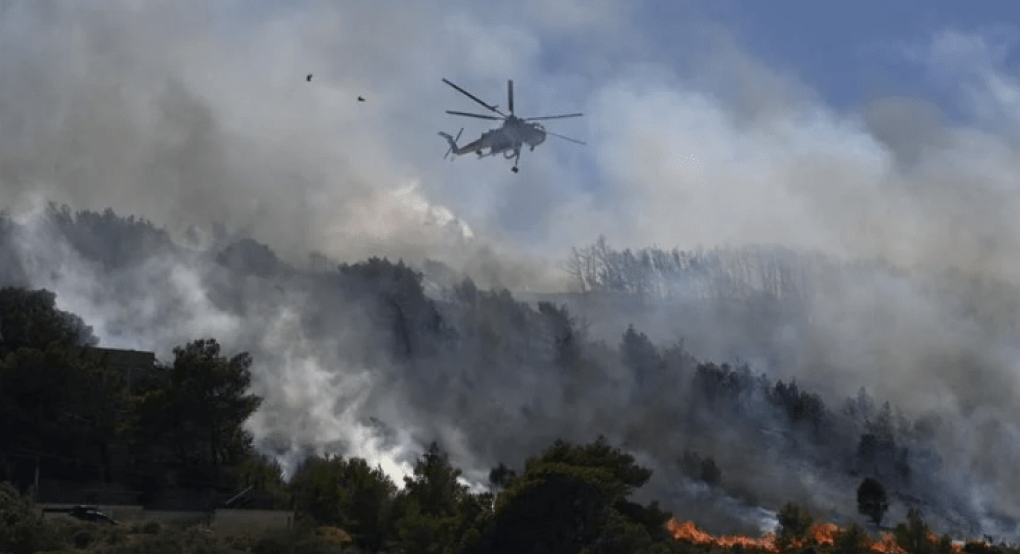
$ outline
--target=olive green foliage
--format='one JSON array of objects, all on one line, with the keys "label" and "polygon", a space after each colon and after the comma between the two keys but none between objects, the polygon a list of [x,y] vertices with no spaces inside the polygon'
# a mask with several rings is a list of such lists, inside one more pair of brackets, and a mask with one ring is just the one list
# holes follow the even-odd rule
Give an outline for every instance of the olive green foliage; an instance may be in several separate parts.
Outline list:
[{"label": "olive green foliage", "polygon": [[316,535],[314,522],[304,522],[295,525],[293,529],[262,532],[255,530],[251,537],[237,537],[227,536],[198,527],[179,529],[152,521],[112,526],[81,522],[68,518],[44,520],[27,498],[21,495],[8,483],[0,482],[0,552],[7,554],[90,552],[97,554],[173,554],[192,553],[215,554],[240,554],[244,552],[272,554],[337,554],[351,551]]},{"label": "olive green foliage", "polygon": [[[226,357],[214,339],[200,339],[174,349],[174,362],[133,373],[135,382],[129,386],[125,374],[109,367],[84,349],[97,343],[90,328],[77,316],[55,309],[56,296],[48,291],[7,287],[0,290],[0,453],[13,453],[16,461],[30,458],[47,478],[77,481],[127,481],[144,490],[156,485],[168,462],[181,463],[198,481],[234,489],[252,484],[274,495],[282,506],[286,501],[280,469],[252,452],[250,436],[242,426],[262,400],[249,393],[251,358],[246,352]],[[18,479],[21,487],[27,485],[24,468],[17,477],[11,464],[0,464],[0,479]],[[132,468],[128,471],[123,455],[116,461],[111,452],[116,445],[121,453],[128,451]]]},{"label": "olive green foliage", "polygon": [[913,507],[908,510],[906,522],[901,523],[896,526],[894,533],[897,543],[910,554],[934,554],[937,546],[928,540],[931,531],[923,519],[919,510]]},{"label": "olive green foliage", "polygon": [[229,358],[221,355],[221,346],[213,339],[202,339],[174,349],[174,362],[163,370],[167,373],[165,383],[144,392],[139,404],[141,425],[149,430],[147,439],[173,445],[180,461],[189,465],[202,465],[216,467],[222,464],[239,463],[250,450],[251,437],[241,426],[261,403],[261,398],[246,393],[251,383],[250,367],[252,360],[249,354],[241,353]]},{"label": "olive green foliage", "polygon": [[379,468],[372,469],[364,460],[335,457],[311,457],[298,468],[289,485],[296,509],[322,523],[334,524],[352,535],[356,547],[366,552],[391,551],[411,553],[464,554],[530,551],[537,552],[633,553],[666,551],[674,544],[663,526],[670,516],[654,503],[644,507],[625,498],[648,480],[652,472],[635,464],[633,458],[610,445],[601,437],[590,445],[574,446],[559,440],[540,456],[530,459],[520,474],[502,464],[492,471],[492,480],[503,488],[498,494],[487,493],[473,494],[458,479],[462,472],[451,465],[447,455],[435,442],[421,455],[399,493]]},{"label": "olive green foliage", "polygon": [[356,544],[372,551],[379,549],[388,533],[393,500],[397,488],[379,467],[371,468],[364,459],[356,458],[346,460],[341,457],[315,457],[308,458],[298,469],[290,481],[290,488],[295,508],[302,513],[310,515],[319,523],[337,525],[354,537]]},{"label": "olive green foliage", "polygon": [[[102,475],[109,477],[108,445],[121,435],[120,415],[126,408],[127,401],[123,381],[119,375],[82,357],[80,348],[98,343],[90,328],[75,315],[55,309],[55,294],[48,291],[6,287],[0,290],[0,424],[0,451],[10,451],[15,449],[40,450],[67,456],[83,451],[96,460],[95,468],[103,468]],[[0,479],[12,477],[0,470]],[[93,469],[93,477],[99,473]]]},{"label": "olive green foliage", "polygon": [[311,525],[295,525],[294,529],[264,534],[253,542],[249,550],[250,554],[340,554],[345,551],[342,545],[334,544],[324,540],[316,535]]},{"label": "olive green foliage", "polygon": [[48,532],[40,515],[32,509],[30,502],[8,483],[0,482],[0,552],[15,554],[27,554],[42,550],[55,550],[67,545]]},{"label": "olive green foliage", "polygon": [[51,346],[82,346],[98,344],[98,339],[93,335],[92,328],[86,325],[79,316],[56,308],[56,294],[47,290],[31,290],[15,287],[5,287],[0,290],[0,335],[3,339],[0,343],[0,356],[25,348],[44,349]]},{"label": "olive green foliage", "polygon": [[277,461],[263,454],[255,452],[249,452],[240,463],[229,467],[224,472],[224,480],[231,490],[238,490],[251,486],[272,500],[272,507],[276,509],[288,508],[291,504],[290,491],[283,477],[283,469]]},{"label": "olive green foliage", "polygon": [[944,534],[940,537],[936,547],[936,552],[939,554],[952,554],[953,550],[952,539],[948,534]]},{"label": "olive green foliage", "polygon": [[[434,441],[415,465],[413,474],[405,478],[405,488],[397,498],[399,517],[396,526],[399,547],[406,552],[441,552],[445,545],[454,545],[462,543],[470,527],[471,519],[476,519],[483,508],[471,500],[467,487],[456,481],[462,472],[450,464],[447,456]],[[470,513],[472,518],[461,517]]]},{"label": "olive green foliage", "polygon": [[123,382],[118,375],[81,358],[74,349],[61,345],[54,345],[44,349],[25,347],[9,353],[0,362],[0,412],[3,416],[1,426],[3,433],[0,446],[39,448],[46,442],[75,443],[86,445],[100,441],[109,442],[116,438],[118,431],[118,412],[126,407],[126,397],[123,393]]},{"label": "olive green foliage", "polygon": [[616,552],[633,548],[642,549],[665,537],[664,525],[670,516],[653,505],[646,507],[627,502],[626,497],[650,478],[652,472],[635,464],[633,457],[609,445],[603,437],[585,446],[575,446],[559,440],[540,456],[527,461],[524,472],[513,480],[497,499],[493,520],[481,542],[479,552],[509,553],[526,551],[536,553]]},{"label": "olive green foliage", "polygon": [[801,538],[806,537],[813,523],[813,518],[808,511],[792,502],[784,505],[779,512],[777,516],[779,524],[777,535],[777,540],[782,548],[790,544],[794,538]]},{"label": "olive green foliage", "polygon": [[441,516],[456,515],[459,503],[467,494],[467,487],[458,483],[457,478],[461,476],[461,471],[451,466],[447,456],[439,447],[434,441],[415,465],[413,475],[404,478],[405,484],[403,498],[418,505],[422,514]]},{"label": "olive green foliage", "polygon": [[866,554],[870,552],[868,545],[868,535],[861,526],[855,523],[843,530],[836,538],[835,543],[834,554]]},{"label": "olive green foliage", "polygon": [[[56,309],[53,292],[0,288],[0,450],[29,450],[69,460],[64,468],[44,455],[40,465],[45,476],[83,480],[98,476],[123,478],[108,457],[109,446],[127,447],[130,474],[157,483],[168,467],[187,470],[179,480],[236,490],[250,485],[273,496],[278,507],[291,506],[303,516],[291,531],[227,538],[200,529],[180,530],[153,523],[105,527],[77,522],[41,520],[12,486],[0,487],[0,552],[72,551],[109,552],[254,552],[387,552],[452,554],[580,553],[595,554],[723,551],[719,548],[675,543],[663,527],[670,515],[655,504],[641,505],[627,498],[650,479],[651,472],[601,437],[590,444],[574,445],[559,440],[516,470],[501,463],[489,474],[493,492],[474,494],[458,481],[460,472],[435,442],[424,452],[400,491],[380,469],[359,458],[309,457],[288,484],[278,464],[254,452],[242,424],[262,402],[249,392],[252,358],[246,353],[227,355],[213,338],[200,339],[175,348],[173,360],[128,385],[120,375],[81,356],[82,347],[98,342],[79,317]],[[372,304],[371,325],[388,344],[384,357],[402,361],[443,360],[451,337],[474,347],[462,350],[470,363],[508,369],[533,365],[556,369],[564,375],[564,398],[572,398],[608,379],[604,360],[616,359],[613,347],[588,343],[567,310],[542,302],[537,312],[505,292],[479,291],[468,279],[452,291],[452,300],[465,309],[450,312],[455,334],[424,292],[421,275],[403,264],[376,259],[341,267],[326,280],[339,285],[344,302]],[[764,408],[783,416],[801,436],[821,436],[833,417],[818,397],[791,384],[755,377],[748,369],[697,363],[681,346],[660,352],[645,335],[630,327],[615,352],[635,377],[635,399],[649,404],[683,381],[692,410],[737,423]],[[937,546],[926,540],[927,528],[914,512],[896,535],[915,552],[946,551],[945,539]],[[723,478],[713,458],[688,451],[679,464],[690,477],[718,486]],[[859,508],[878,524],[888,505],[884,486],[867,479],[858,491]],[[812,520],[805,511],[789,503],[780,514],[780,537],[804,536]],[[862,439],[861,460],[882,469],[889,465],[883,443]],[[863,551],[864,533],[851,526],[831,550],[849,554]],[[245,251],[258,245],[240,244],[220,260],[229,265],[246,259]],[[277,261],[266,254],[267,263],[241,269],[263,275],[276,272]],[[316,535],[314,530],[323,525],[336,526],[332,542]],[[79,233],[85,250],[101,235]],[[875,425],[867,434],[885,438],[887,425]],[[663,408],[664,417],[681,417],[683,413]],[[142,241],[122,247],[142,253]],[[967,552],[983,551],[973,543]]]},{"label": "olive green foliage", "polygon": [[993,545],[986,542],[982,542],[970,541],[965,544],[963,549],[966,554],[1000,554],[1020,552],[1020,549],[1013,547],[1007,548],[1002,545]]},{"label": "olive green foliage", "polygon": [[389,331],[391,341],[386,350],[403,359],[426,356],[436,353],[437,349],[449,336],[445,323],[432,300],[425,295],[422,283],[423,275],[400,261],[395,264],[384,258],[372,257],[366,261],[353,264],[342,264],[337,268],[343,288],[352,300],[360,302],[367,301],[375,305],[372,311],[376,316],[375,326]]}]

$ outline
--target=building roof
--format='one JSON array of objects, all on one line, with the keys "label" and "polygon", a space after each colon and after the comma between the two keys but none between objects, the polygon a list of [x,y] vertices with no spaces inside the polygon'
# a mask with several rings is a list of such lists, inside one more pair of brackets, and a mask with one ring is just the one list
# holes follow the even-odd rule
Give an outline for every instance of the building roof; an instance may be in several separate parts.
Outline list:
[{"label": "building roof", "polygon": [[155,365],[155,352],[132,350],[127,350],[86,346],[81,349],[81,356],[91,361],[102,364],[112,368],[123,369],[152,369]]}]

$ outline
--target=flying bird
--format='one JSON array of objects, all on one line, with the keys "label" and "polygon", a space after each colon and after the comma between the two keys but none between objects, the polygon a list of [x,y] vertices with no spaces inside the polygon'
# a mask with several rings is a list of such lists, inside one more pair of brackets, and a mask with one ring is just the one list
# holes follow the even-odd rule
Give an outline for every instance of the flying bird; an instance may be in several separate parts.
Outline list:
[{"label": "flying bird", "polygon": [[306,81],[309,82],[312,80],[313,76],[310,72],[306,77]]},{"label": "flying bird", "polygon": [[358,96],[357,99],[360,102],[364,102],[365,100],[366,99],[361,96]]}]

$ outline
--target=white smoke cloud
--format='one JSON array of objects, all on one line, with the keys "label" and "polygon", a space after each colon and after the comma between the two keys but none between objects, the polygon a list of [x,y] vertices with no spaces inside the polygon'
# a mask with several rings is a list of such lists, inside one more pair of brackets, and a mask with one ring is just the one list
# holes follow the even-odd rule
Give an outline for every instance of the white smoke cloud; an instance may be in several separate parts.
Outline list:
[{"label": "white smoke cloud", "polygon": [[[947,124],[937,106],[914,98],[883,99],[849,112],[833,108],[792,74],[752,58],[725,28],[709,23],[682,41],[651,45],[640,7],[617,0],[556,0],[492,6],[457,0],[428,3],[311,0],[271,7],[230,0],[160,4],[115,0],[94,5],[69,1],[5,3],[0,26],[0,188],[4,206],[30,222],[42,199],[148,217],[175,230],[217,223],[265,242],[284,259],[302,264],[312,250],[344,262],[378,256],[443,259],[485,281],[517,288],[563,288],[562,255],[602,233],[618,246],[707,246],[770,243],[821,251],[838,258],[885,258],[905,267],[956,268],[1014,281],[1018,276],[1017,109],[1020,79],[1006,64],[1016,33],[945,31],[924,45],[909,45],[891,54],[921,64],[954,93],[971,120]],[[223,277],[185,256],[157,256],[106,281],[49,231],[29,225],[18,250],[34,285],[58,291],[60,306],[84,317],[107,345],[168,351],[174,344],[208,334],[233,347],[280,353],[257,361],[258,388],[268,406],[250,423],[259,436],[300,435],[304,444],[324,450],[339,442],[396,476],[404,475],[417,430],[395,407],[381,408],[403,425],[389,442],[362,421],[366,404],[400,388],[301,333],[292,319],[304,300],[289,290],[278,303],[252,306],[249,319],[214,304],[207,289]],[[863,383],[919,413],[935,409],[967,423],[953,439],[959,468],[978,462],[968,451],[1012,455],[1012,446],[996,445],[987,420],[1016,414],[1016,354],[1007,335],[975,323],[983,317],[933,300],[926,283],[893,276],[850,276],[814,309],[814,324],[786,362],[844,395]],[[477,106],[439,81],[445,76],[490,102],[504,105],[506,78],[514,78],[517,112],[534,116],[584,110],[584,120],[550,122],[549,129],[589,142],[585,148],[551,138],[534,152],[525,152],[518,176],[501,159],[442,161],[446,145],[435,133],[464,127],[468,139],[487,127],[442,113]],[[1007,485],[1005,468],[975,466],[986,482]],[[444,431],[458,456],[474,457],[454,427]],[[259,283],[229,284],[261,292]]]}]

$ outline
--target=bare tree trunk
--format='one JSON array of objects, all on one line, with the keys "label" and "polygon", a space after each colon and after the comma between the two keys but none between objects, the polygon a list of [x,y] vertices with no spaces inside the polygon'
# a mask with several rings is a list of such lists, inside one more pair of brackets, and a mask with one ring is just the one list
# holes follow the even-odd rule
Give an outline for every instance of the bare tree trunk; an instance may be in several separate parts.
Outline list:
[{"label": "bare tree trunk", "polygon": [[103,483],[108,483],[112,482],[112,473],[108,445],[105,440],[100,440],[97,445],[102,467],[102,477]]},{"label": "bare tree trunk", "polygon": [[210,429],[210,451],[212,467],[214,468],[218,468],[218,457],[217,431],[216,426],[217,425],[213,424]]},{"label": "bare tree trunk", "polygon": [[572,258],[567,262],[567,269],[568,273],[578,290],[583,293],[589,291],[589,284],[586,280],[586,268],[587,262],[585,254],[576,248],[572,248]]}]

